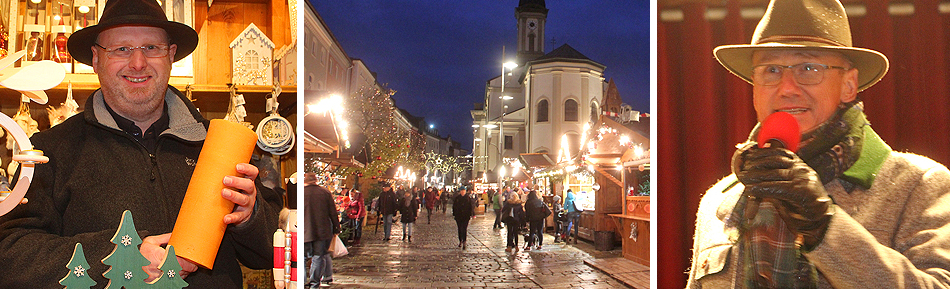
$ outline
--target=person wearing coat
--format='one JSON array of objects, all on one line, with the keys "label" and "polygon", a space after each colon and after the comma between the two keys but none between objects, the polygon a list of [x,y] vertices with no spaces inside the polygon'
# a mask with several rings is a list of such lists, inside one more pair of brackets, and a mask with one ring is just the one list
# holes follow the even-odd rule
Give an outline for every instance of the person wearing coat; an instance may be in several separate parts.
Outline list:
[{"label": "person wearing coat", "polygon": [[567,215],[567,225],[561,234],[561,240],[566,242],[570,236],[572,227],[574,230],[574,238],[573,240],[575,244],[577,243],[578,227],[577,223],[581,212],[577,208],[575,204],[576,198],[571,189],[568,189],[565,197],[563,209]]},{"label": "person wearing coat", "polygon": [[408,191],[404,191],[402,200],[400,202],[400,211],[401,217],[400,222],[403,223],[403,236],[402,240],[405,241],[412,242],[412,228],[415,221],[416,221],[420,205],[415,193],[411,193]]},{"label": "person wearing coat", "polygon": [[525,213],[520,198],[518,194],[510,194],[506,200],[502,210],[501,208],[502,219],[507,229],[507,243],[506,252],[518,251],[518,237],[520,230],[524,225],[525,219]]},{"label": "person wearing coat", "polygon": [[[752,44],[719,46],[714,51],[717,60],[734,74],[752,83],[752,101],[759,124],[753,128],[747,141],[737,146],[731,161],[732,174],[720,180],[703,195],[697,213],[692,260],[686,288],[950,288],[950,171],[944,165],[924,156],[892,150],[874,131],[857,93],[879,81],[888,70],[888,59],[877,51],[853,47],[847,14],[841,2],[834,0],[797,1],[773,0],[754,33]],[[797,150],[790,146],[760,144],[757,140],[760,133],[766,133],[768,118],[776,113],[790,117],[798,126],[789,130],[801,139]],[[875,95],[903,99],[930,95]]]},{"label": "person wearing coat", "polygon": [[351,222],[353,230],[352,239],[353,237],[353,245],[359,245],[362,233],[363,220],[366,215],[366,210],[363,195],[358,189],[352,189],[349,193],[350,200],[345,209],[347,219]]},{"label": "person wearing coat", "polygon": [[332,280],[332,260],[328,250],[329,246],[335,235],[341,232],[338,214],[332,195],[326,188],[316,184],[316,176],[312,173],[306,173],[305,178],[304,199],[305,203],[304,210],[304,238],[305,250],[311,260],[311,265],[308,274],[308,287],[314,287],[322,283],[329,284]]},{"label": "person wearing coat", "polygon": [[543,235],[544,221],[547,216],[544,212],[550,212],[547,207],[539,197],[537,191],[532,190],[527,193],[527,200],[524,205],[524,209],[529,228],[529,235],[526,241],[525,250],[530,250],[532,246],[539,250],[541,249]]},{"label": "person wearing coat", "polygon": [[384,241],[389,241],[391,237],[392,220],[398,209],[397,197],[390,183],[383,183],[383,192],[379,195],[378,203],[379,213],[383,219],[384,223],[384,235],[385,233]]},{"label": "person wearing coat", "polygon": [[500,192],[497,193],[493,193],[491,200],[493,210],[495,214],[495,220],[493,224],[493,229],[502,229],[502,217],[501,210],[503,206],[504,198]]},{"label": "person wearing coat", "polygon": [[433,187],[429,187],[426,191],[424,195],[425,205],[427,212],[427,223],[431,224],[431,218],[432,212],[436,207],[439,202],[439,197],[437,191]]},{"label": "person wearing coat", "polygon": [[461,186],[459,193],[453,200],[453,214],[457,224],[459,245],[463,250],[466,248],[467,230],[470,220],[474,213],[474,208],[472,204],[471,197],[468,196],[466,186]]},{"label": "person wearing coat", "polygon": [[[109,282],[103,274],[109,267],[99,263],[117,246],[111,242],[125,210],[132,212],[141,243],[137,250],[149,261],[143,270],[134,273],[134,278],[157,278],[186,192],[207,135],[209,122],[187,97],[168,83],[173,63],[191,54],[198,45],[198,33],[185,24],[168,20],[163,8],[154,0],[109,0],[104,6],[97,23],[76,31],[68,40],[67,49],[75,61],[94,67],[101,87],[88,95],[83,111],[48,129],[34,134],[30,139],[34,148],[50,159],[48,163],[36,165],[26,197],[29,201],[14,208],[0,218],[0,288],[63,288],[58,282],[65,274],[65,267],[77,243],[82,244],[86,259],[95,264],[84,273],[97,283],[93,288],[103,288]],[[273,268],[273,238],[282,204],[279,189],[266,186],[258,176],[268,169],[252,157],[251,161],[230,168],[238,173],[221,179],[225,188],[217,194],[223,201],[237,204],[219,220],[226,228],[211,269],[201,268],[184,258],[177,258],[180,274],[191,288],[243,288],[242,266],[257,269]]]}]

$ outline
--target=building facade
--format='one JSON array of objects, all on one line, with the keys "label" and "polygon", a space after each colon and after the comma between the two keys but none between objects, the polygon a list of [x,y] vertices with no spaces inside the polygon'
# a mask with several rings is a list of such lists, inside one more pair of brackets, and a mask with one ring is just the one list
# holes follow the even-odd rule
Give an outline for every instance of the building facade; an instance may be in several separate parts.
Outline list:
[{"label": "building facade", "polygon": [[569,45],[565,44],[545,54],[543,41],[547,12],[543,1],[521,1],[515,11],[518,25],[518,50],[516,54],[517,67],[512,69],[502,68],[502,74],[489,80],[486,85],[483,103],[479,103],[471,112],[475,142],[473,150],[473,178],[481,178],[485,182],[496,182],[501,167],[516,162],[522,153],[546,153],[556,162],[558,150],[566,149],[574,157],[580,150],[581,137],[585,132],[585,126],[592,120],[597,120],[601,114],[601,106],[607,85],[602,72],[607,67],[588,58]]}]

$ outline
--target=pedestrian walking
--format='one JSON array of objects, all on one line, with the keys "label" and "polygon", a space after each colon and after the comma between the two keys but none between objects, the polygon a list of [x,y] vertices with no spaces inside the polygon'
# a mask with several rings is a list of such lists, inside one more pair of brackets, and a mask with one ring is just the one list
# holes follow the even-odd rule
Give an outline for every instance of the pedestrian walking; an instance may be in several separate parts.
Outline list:
[{"label": "pedestrian walking", "polygon": [[466,247],[467,233],[467,229],[469,222],[473,215],[474,209],[471,199],[467,194],[466,186],[461,186],[458,194],[453,201],[453,214],[457,224],[458,232],[459,246],[464,250]]},{"label": "pedestrian walking", "polygon": [[493,194],[492,199],[492,207],[496,217],[493,225],[493,229],[502,229],[502,210],[504,199],[500,192]]},{"label": "pedestrian walking", "polygon": [[506,200],[502,210],[502,219],[507,229],[507,243],[506,252],[518,251],[518,235],[520,234],[520,230],[523,226],[525,218],[524,210],[520,199],[517,194],[511,194]]},{"label": "pedestrian walking", "polygon": [[551,214],[550,210],[539,197],[537,191],[532,190],[527,193],[527,200],[525,203],[524,208],[529,228],[529,236],[526,241],[525,250],[530,250],[533,245],[536,249],[541,249],[543,237],[544,220]]},{"label": "pedestrian walking", "polygon": [[564,210],[566,211],[568,220],[567,226],[562,235],[562,239],[566,242],[570,236],[570,232],[573,227],[574,230],[574,237],[573,241],[576,245],[577,242],[578,226],[577,222],[579,218],[581,211],[577,207],[575,203],[576,198],[571,189],[568,189],[566,195],[564,203]]},{"label": "pedestrian walking", "polygon": [[427,211],[427,224],[431,224],[431,218],[432,212],[436,207],[439,202],[438,193],[433,187],[429,187],[426,191],[424,197],[424,201],[425,207]]},{"label": "pedestrian walking", "polygon": [[359,245],[360,243],[362,233],[363,221],[366,215],[366,209],[364,199],[360,190],[352,189],[349,194],[350,200],[345,210],[347,219],[353,231],[351,234],[351,238],[353,241],[353,245]]},{"label": "pedestrian walking", "polygon": [[440,206],[443,214],[446,212],[448,203],[450,198],[450,195],[446,192],[444,188],[441,188],[438,190],[440,202]]},{"label": "pedestrian walking", "polygon": [[385,236],[383,240],[390,241],[393,218],[398,209],[397,198],[389,183],[383,183],[383,191],[380,196],[378,201],[379,215],[383,218],[384,226],[384,232]]},{"label": "pedestrian walking", "polygon": [[554,231],[553,233],[555,238],[553,243],[560,243],[561,239],[560,233],[562,229],[562,210],[561,197],[555,194],[552,198],[552,202],[551,206],[552,208],[552,212],[554,216],[554,220],[553,227]]},{"label": "pedestrian walking", "polygon": [[325,188],[316,184],[316,175],[308,172],[305,176],[305,187],[304,191],[305,203],[304,211],[305,227],[304,233],[305,249],[311,261],[307,284],[311,288],[319,286],[321,282],[328,285],[332,282],[332,263],[331,256],[328,251],[331,242],[335,235],[339,234],[341,230],[337,210],[331,193]]},{"label": "pedestrian walking", "polygon": [[412,227],[417,218],[419,207],[419,199],[415,196],[417,195],[406,190],[403,194],[403,198],[400,204],[400,209],[401,217],[400,222],[403,223],[403,236],[402,240],[405,241],[412,242]]}]

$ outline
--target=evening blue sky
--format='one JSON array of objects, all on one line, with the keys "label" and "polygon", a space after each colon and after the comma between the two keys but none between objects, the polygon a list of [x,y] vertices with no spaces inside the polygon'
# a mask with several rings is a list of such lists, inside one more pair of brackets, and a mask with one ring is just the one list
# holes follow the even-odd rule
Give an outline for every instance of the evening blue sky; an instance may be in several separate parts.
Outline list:
[{"label": "evening blue sky", "polygon": [[[372,72],[377,73],[377,81],[397,91],[393,98],[397,106],[435,126],[442,137],[450,136],[469,151],[472,145],[471,111],[474,103],[483,101],[486,82],[501,73],[503,45],[509,59],[513,59],[517,51],[517,25],[515,16],[516,0],[494,1],[418,1],[310,0],[348,56],[362,60]],[[615,81],[624,102],[641,112],[650,112],[649,0],[599,1],[547,0],[546,5],[549,10],[545,30],[545,54],[566,43],[592,60],[605,65],[604,77]]]}]

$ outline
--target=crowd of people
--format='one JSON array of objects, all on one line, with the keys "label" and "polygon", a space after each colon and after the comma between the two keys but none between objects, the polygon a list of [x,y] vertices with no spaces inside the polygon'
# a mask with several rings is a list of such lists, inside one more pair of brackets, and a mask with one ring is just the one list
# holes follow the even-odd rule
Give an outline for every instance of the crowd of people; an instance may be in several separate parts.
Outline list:
[{"label": "crowd of people", "polygon": [[[563,203],[555,193],[546,204],[538,191],[527,188],[504,187],[501,191],[489,190],[481,194],[470,191],[466,186],[459,187],[455,191],[431,187],[426,188],[397,186],[387,183],[380,183],[381,191],[376,198],[368,201],[360,190],[343,187],[334,193],[313,182],[305,182],[306,227],[317,226],[312,235],[305,238],[307,259],[311,261],[308,277],[308,287],[332,283],[332,262],[328,251],[329,243],[337,235],[351,246],[360,245],[363,227],[368,212],[372,211],[377,218],[377,226],[381,225],[384,233],[383,241],[389,242],[392,237],[392,224],[398,221],[402,224],[402,241],[411,243],[414,228],[422,209],[426,210],[425,222],[430,225],[433,212],[446,214],[450,199],[452,204],[452,215],[456,221],[459,248],[467,249],[468,222],[475,217],[480,197],[484,197],[486,210],[492,209],[495,217],[493,230],[507,229],[507,253],[522,250],[541,250],[546,219],[553,214],[554,242],[558,243],[572,238],[576,244],[577,227],[580,211],[574,204],[575,194],[568,189]],[[524,246],[519,249],[519,235],[524,237]]]}]

